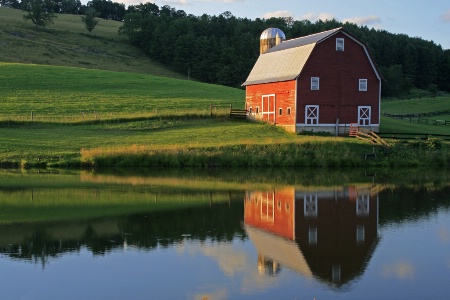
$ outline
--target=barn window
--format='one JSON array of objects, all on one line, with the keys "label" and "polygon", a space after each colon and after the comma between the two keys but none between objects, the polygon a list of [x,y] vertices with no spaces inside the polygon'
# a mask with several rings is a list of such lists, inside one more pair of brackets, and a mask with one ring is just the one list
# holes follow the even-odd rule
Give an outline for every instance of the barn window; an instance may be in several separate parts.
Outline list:
[{"label": "barn window", "polygon": [[249,110],[249,114],[252,114],[252,107],[250,107]]},{"label": "barn window", "polygon": [[311,90],[319,90],[319,77],[311,77]]},{"label": "barn window", "polygon": [[367,79],[359,79],[359,91],[367,91]]},{"label": "barn window", "polygon": [[289,106],[287,109],[287,115],[291,115],[291,109]]},{"label": "barn window", "polygon": [[308,235],[309,245],[317,245],[317,227],[309,227]]},{"label": "barn window", "polygon": [[357,243],[364,243],[365,239],[365,229],[364,225],[357,225],[356,232],[356,239]]},{"label": "barn window", "polygon": [[279,114],[281,117],[282,113],[282,108],[279,108]]},{"label": "barn window", "polygon": [[316,125],[318,124],[319,114],[319,106],[317,105],[306,105],[305,110],[305,123],[309,125]]},{"label": "barn window", "polygon": [[307,217],[312,217],[316,218],[318,215],[318,199],[317,194],[312,194],[306,195],[305,193],[304,198],[304,216]]},{"label": "barn window", "polygon": [[259,112],[259,106],[257,106],[256,109],[256,114],[260,113]]},{"label": "barn window", "polygon": [[344,51],[344,38],[336,38],[336,51]]}]

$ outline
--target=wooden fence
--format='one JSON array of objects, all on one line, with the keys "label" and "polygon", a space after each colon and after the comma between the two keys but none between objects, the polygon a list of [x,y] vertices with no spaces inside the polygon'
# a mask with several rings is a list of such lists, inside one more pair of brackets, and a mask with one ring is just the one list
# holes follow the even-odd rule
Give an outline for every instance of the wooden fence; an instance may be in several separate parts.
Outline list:
[{"label": "wooden fence", "polygon": [[398,114],[382,113],[381,115],[383,116],[395,118],[419,118],[436,116],[441,115],[450,115],[450,109],[446,109],[446,110],[437,111],[425,113],[404,113]]},{"label": "wooden fence", "polygon": [[450,115],[450,109],[445,109],[447,110],[435,111],[436,112],[422,113],[398,114],[382,113],[381,115],[383,116],[400,119],[409,119],[410,124],[411,123],[426,124],[433,125],[450,125],[450,120],[446,120],[430,118],[423,118],[426,117],[432,117],[446,115]]},{"label": "wooden fence", "polygon": [[379,136],[385,139],[409,140],[417,139],[421,139],[426,140],[432,138],[437,138],[450,141],[450,135],[439,134],[421,133],[414,133],[386,132],[379,132],[378,135]]}]

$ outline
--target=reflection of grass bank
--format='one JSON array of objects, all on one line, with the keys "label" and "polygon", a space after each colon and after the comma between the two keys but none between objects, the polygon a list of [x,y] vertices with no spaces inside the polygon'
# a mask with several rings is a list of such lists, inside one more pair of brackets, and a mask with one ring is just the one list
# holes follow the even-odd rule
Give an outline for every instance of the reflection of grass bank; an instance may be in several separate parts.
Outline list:
[{"label": "reflection of grass bank", "polygon": [[133,213],[163,211],[194,207],[206,207],[220,203],[226,203],[233,200],[234,194],[230,193],[206,192],[180,192],[164,193],[152,191],[145,188],[124,188],[74,189],[61,187],[60,189],[31,189],[12,191],[0,191],[0,223],[46,221],[88,219],[109,216],[116,216]]},{"label": "reflection of grass bank", "polygon": [[263,191],[283,189],[287,187],[302,191],[329,191],[348,186],[368,188],[375,192],[402,186],[412,189],[440,190],[450,185],[450,173],[444,169],[405,169],[401,168],[389,169],[349,169],[347,173],[336,169],[297,168],[277,169],[258,168],[245,170],[239,169],[153,169],[135,169],[133,173],[129,173],[129,169],[106,169],[98,172],[76,171],[63,172],[59,174],[39,173],[35,170],[18,170],[0,171],[0,223],[6,223],[90,219],[108,216],[118,216],[131,213],[157,212],[187,208],[206,208],[220,204],[227,205],[244,201],[244,192],[255,190]]}]

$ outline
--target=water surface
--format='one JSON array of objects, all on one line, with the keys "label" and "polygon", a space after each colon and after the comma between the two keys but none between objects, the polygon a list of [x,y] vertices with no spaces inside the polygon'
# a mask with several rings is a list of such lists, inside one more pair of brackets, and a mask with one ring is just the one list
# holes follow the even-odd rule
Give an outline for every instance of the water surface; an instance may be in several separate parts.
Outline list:
[{"label": "water surface", "polygon": [[443,170],[354,171],[349,172],[329,171],[230,171],[225,173],[192,171],[181,173],[166,172],[131,174],[116,171],[108,173],[73,172],[3,171],[0,175],[0,284],[2,299],[334,299],[449,299],[450,292],[450,172]]}]

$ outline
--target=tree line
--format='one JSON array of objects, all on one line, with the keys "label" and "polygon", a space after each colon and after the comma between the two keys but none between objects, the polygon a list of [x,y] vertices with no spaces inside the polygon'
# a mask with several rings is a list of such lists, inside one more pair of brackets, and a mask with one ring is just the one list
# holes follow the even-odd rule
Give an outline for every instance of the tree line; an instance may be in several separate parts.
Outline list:
[{"label": "tree line", "polygon": [[312,22],[307,20],[296,21],[291,18],[248,19],[235,17],[229,11],[216,16],[212,16],[205,14],[201,16],[187,15],[184,11],[168,6],[159,7],[152,2],[128,7],[120,32],[128,37],[131,43],[141,48],[151,57],[179,72],[188,73],[193,77],[205,82],[214,83],[235,87],[239,87],[245,80],[259,55],[259,38],[262,31],[269,27],[279,27],[286,35],[287,39],[294,38],[341,27],[364,42],[368,47],[384,79],[382,86],[382,94],[386,97],[393,96],[397,97],[405,95],[414,88],[428,91],[435,94],[439,91],[450,91],[450,50],[444,50],[434,42],[415,37],[410,37],[404,34],[393,34],[383,30],[376,30],[350,23],[344,23],[334,20]]},{"label": "tree line", "polygon": [[15,0],[0,0],[0,6],[26,10],[27,7],[34,3],[41,4],[46,12],[65,14],[84,15],[89,7],[90,8],[94,9],[98,15],[98,17],[109,20],[122,21],[127,11],[124,4],[113,2],[109,0],[95,0],[89,1],[86,5],[82,4],[80,0],[21,0],[23,1]]},{"label": "tree line", "polygon": [[410,37],[404,34],[396,34],[350,23],[343,23],[333,19],[324,21],[294,20],[290,18],[249,19],[235,17],[228,11],[217,16],[204,14],[200,16],[195,16],[167,5],[160,7],[153,3],[126,6],[109,0],[93,0],[84,5],[77,0],[6,0],[0,0],[1,5],[20,9],[29,1],[40,1],[48,3],[48,10],[58,13],[85,14],[86,8],[92,8],[100,18],[124,22],[118,31],[127,37],[132,44],[138,46],[153,59],[164,64],[174,70],[201,81],[235,87],[240,87],[250,72],[259,54],[259,38],[262,31],[269,27],[277,27],[285,32],[287,39],[294,38],[341,27],[364,42],[368,47],[383,77],[382,95],[386,97],[392,96],[399,97],[406,95],[413,89],[419,89],[435,94],[441,91],[450,92],[450,49],[445,50],[434,42],[415,37]]}]

